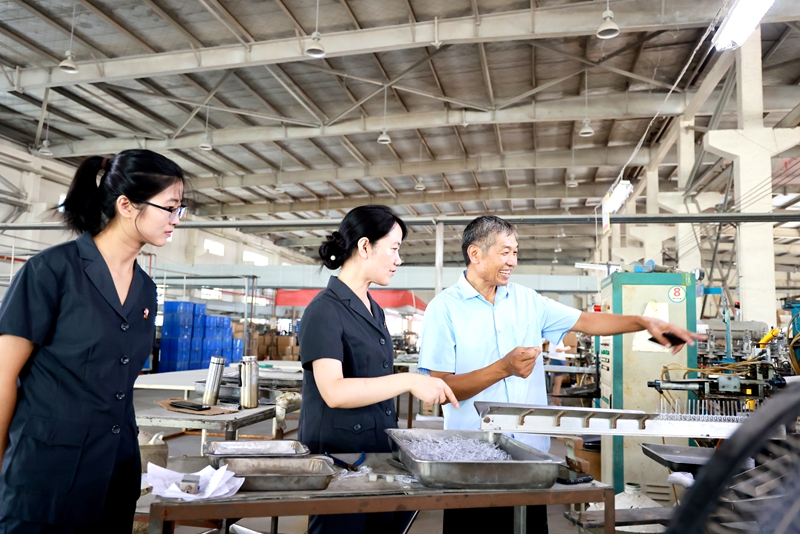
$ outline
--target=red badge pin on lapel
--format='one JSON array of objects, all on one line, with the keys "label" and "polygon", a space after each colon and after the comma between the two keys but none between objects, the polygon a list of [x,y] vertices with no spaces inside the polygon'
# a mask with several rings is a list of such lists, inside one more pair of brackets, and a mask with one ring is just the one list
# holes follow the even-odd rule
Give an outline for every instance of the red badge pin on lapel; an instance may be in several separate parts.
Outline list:
[{"label": "red badge pin on lapel", "polygon": [[145,308],[143,311],[143,315],[144,319],[148,319],[149,315],[149,308]]}]

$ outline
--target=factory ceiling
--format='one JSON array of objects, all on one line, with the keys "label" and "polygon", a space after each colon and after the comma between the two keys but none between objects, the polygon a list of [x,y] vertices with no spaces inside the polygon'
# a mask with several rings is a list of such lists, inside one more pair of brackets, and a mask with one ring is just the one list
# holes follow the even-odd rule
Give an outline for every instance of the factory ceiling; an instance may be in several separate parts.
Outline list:
[{"label": "factory ceiling", "polygon": [[[196,219],[287,220],[341,217],[349,208],[369,203],[389,204],[399,216],[592,214],[618,175],[638,185],[648,164],[658,166],[661,191],[675,191],[676,151],[664,144],[675,118],[689,106],[720,59],[705,31],[724,3],[720,0],[638,0],[610,2],[622,33],[611,40],[595,37],[607,1],[535,0],[140,0],[0,0],[0,136],[36,151],[46,139],[55,158],[73,166],[90,153],[103,155],[145,146],[175,159],[191,178]],[[800,96],[800,3],[790,0],[777,0],[762,26],[765,126],[796,126]],[[731,164],[699,150],[705,128],[736,128],[736,96],[726,98],[724,79],[712,84],[695,120],[699,159],[693,192],[723,192]],[[562,262],[589,260],[596,245],[596,228],[578,224],[552,232],[520,232],[525,259],[550,263],[557,240]],[[773,181],[777,209],[792,209],[800,199],[796,162],[790,153],[781,155]],[[310,251],[326,230],[266,231],[261,234],[283,245]],[[433,262],[433,227],[414,225],[411,261],[425,265]],[[79,70],[71,75],[57,68],[70,49]],[[327,55],[314,59],[304,54],[310,44],[322,44]],[[448,256],[458,240],[459,225],[447,228]],[[587,118],[594,132],[590,138],[578,135]],[[642,150],[628,163],[636,145],[644,135]],[[391,138],[389,145],[377,142],[383,132]],[[799,241],[781,236],[784,246]]]}]

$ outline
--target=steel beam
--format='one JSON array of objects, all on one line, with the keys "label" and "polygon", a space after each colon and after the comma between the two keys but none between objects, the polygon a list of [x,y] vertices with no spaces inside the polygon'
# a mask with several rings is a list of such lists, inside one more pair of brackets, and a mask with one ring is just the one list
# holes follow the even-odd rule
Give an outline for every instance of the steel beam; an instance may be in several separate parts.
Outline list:
[{"label": "steel beam", "polygon": [[[292,184],[322,182],[337,182],[384,177],[432,175],[446,173],[505,171],[541,168],[564,168],[573,165],[580,167],[622,166],[628,159],[633,146],[618,146],[577,149],[574,154],[570,150],[540,151],[523,154],[510,154],[503,156],[477,156],[454,159],[442,159],[430,161],[357,166],[274,173],[261,173],[238,176],[201,177],[192,181],[193,189],[199,191],[221,188],[235,188],[265,186],[273,186],[277,184]],[[646,165],[654,148],[640,150],[633,162],[634,165]],[[673,148],[662,162],[663,165],[676,165],[676,152]],[[716,159],[708,155],[705,163],[713,163]]]},{"label": "steel beam", "polygon": [[[294,37],[254,43],[249,46],[230,45],[194,50],[185,50],[81,63],[78,74],[62,73],[57,67],[24,69],[20,72],[19,85],[28,90],[46,87],[198,72],[307,60]],[[598,10],[596,2],[583,2],[561,6],[537,8],[534,17],[531,10],[483,14],[478,26],[473,16],[439,20],[439,40],[448,44],[558,38],[595,34],[598,23]],[[666,13],[662,9],[662,0],[634,0],[615,4],[614,8],[617,19],[625,22],[623,32],[653,31],[665,28],[670,30],[705,27],[717,16],[717,3],[692,0],[672,0]],[[434,21],[325,34],[325,45],[328,57],[407,49],[429,46],[434,40]],[[800,4],[794,0],[777,0],[763,21],[767,23],[794,21],[800,19]],[[0,78],[0,92],[15,89],[7,80]],[[146,49],[150,47],[124,29],[117,28]],[[97,9],[86,0],[80,0],[85,6]],[[108,24],[119,25],[106,16]]]},{"label": "steel beam", "polygon": [[[573,121],[582,120],[586,114],[583,97],[571,97],[562,99],[525,104],[489,112],[458,110],[429,111],[387,116],[385,120],[386,130],[393,131],[461,125],[487,125],[515,123]],[[384,119],[381,115],[366,118],[343,120],[334,125],[317,127],[268,126],[216,129],[213,134],[215,146],[233,145],[247,143],[370,133],[379,133],[384,127]],[[589,98],[589,118],[594,121],[614,119],[621,120],[652,117],[659,108],[664,116],[674,116],[683,114],[693,93],[679,95],[674,93],[665,104],[663,94],[637,92],[594,96]],[[172,140],[89,139],[65,145],[55,145],[52,149],[56,158],[118,152],[134,148],[146,148],[156,151],[164,151],[197,147],[203,136],[202,131]],[[800,86],[769,86],[764,88],[764,111],[791,110],[800,100]],[[696,114],[707,115],[712,113],[719,91],[714,91],[711,100],[698,109]],[[731,99],[725,110],[736,111],[735,99]]]}]

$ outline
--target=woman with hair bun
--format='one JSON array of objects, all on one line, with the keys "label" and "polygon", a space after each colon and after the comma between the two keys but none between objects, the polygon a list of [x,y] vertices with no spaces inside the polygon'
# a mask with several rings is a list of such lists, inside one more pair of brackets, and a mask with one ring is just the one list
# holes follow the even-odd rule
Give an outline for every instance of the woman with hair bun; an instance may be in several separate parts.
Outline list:
[{"label": "woman with hair bun", "polygon": [[[373,205],[354,208],[344,217],[338,229],[319,248],[320,261],[330,270],[341,268],[338,277],[331,275],[327,288],[318,294],[305,310],[299,336],[302,365],[304,370],[303,403],[299,425],[299,438],[314,454],[331,453],[390,452],[385,429],[398,428],[393,399],[406,391],[425,402],[458,405],[452,391],[442,380],[415,373],[393,374],[393,348],[391,336],[386,326],[384,313],[367,292],[371,284],[387,286],[401,262],[399,249],[407,233],[406,225],[388,207]],[[410,513],[372,513],[310,516],[309,534],[354,534],[402,532],[410,519]]]},{"label": "woman with hair bun", "polygon": [[132,398],[134,382],[151,352],[155,336],[156,285],[135,261],[143,245],[164,246],[186,209],[182,204],[184,181],[182,169],[169,159],[148,150],[127,150],[111,158],[89,157],[79,166],[62,206],[64,221],[78,238],[46,249],[29,259],[12,280],[0,307],[0,534],[130,533],[140,488],[140,462]]}]

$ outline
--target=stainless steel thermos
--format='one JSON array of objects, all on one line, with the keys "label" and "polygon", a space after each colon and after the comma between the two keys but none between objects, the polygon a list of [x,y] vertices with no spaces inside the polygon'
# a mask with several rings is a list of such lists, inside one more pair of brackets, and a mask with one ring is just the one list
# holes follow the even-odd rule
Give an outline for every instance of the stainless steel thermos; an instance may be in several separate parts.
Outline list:
[{"label": "stainless steel thermos", "polygon": [[259,395],[258,391],[259,369],[256,356],[244,356],[241,361],[239,370],[240,402],[242,408],[256,408],[258,404]]},{"label": "stainless steel thermos", "polygon": [[224,357],[218,356],[212,356],[211,358],[207,377],[205,390],[203,395],[202,404],[211,406],[217,404],[221,382],[226,361]]}]

